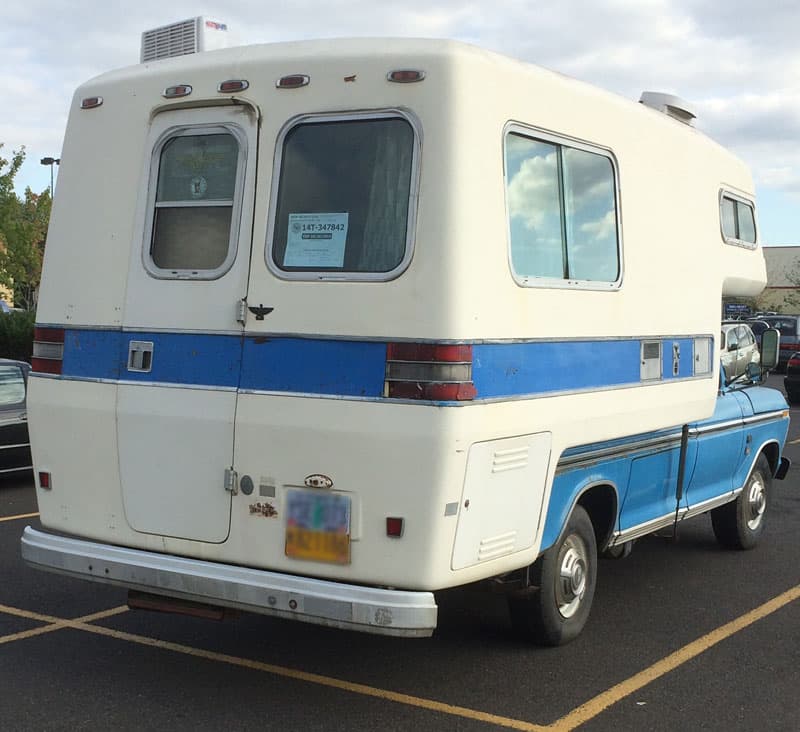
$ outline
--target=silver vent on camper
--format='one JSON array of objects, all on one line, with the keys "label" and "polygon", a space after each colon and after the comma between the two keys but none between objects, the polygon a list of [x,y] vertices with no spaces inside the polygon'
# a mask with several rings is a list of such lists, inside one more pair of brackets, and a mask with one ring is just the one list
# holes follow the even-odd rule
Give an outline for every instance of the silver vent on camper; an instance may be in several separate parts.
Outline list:
[{"label": "silver vent on camper", "polygon": [[694,126],[694,122],[696,115],[688,102],[676,96],[664,93],[644,91],[642,94],[639,101],[643,104],[667,115],[690,126]]},{"label": "silver vent on camper", "polygon": [[201,16],[181,21],[143,32],[141,38],[141,50],[140,59],[142,63],[158,59],[190,54],[227,47],[230,43],[227,25]]}]

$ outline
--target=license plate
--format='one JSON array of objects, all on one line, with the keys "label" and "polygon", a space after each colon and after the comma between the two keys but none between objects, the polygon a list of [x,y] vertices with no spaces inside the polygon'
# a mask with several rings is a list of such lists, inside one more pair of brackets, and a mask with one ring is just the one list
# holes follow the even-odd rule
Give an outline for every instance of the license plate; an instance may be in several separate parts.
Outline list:
[{"label": "license plate", "polygon": [[287,517],[285,554],[293,558],[343,564],[350,564],[350,531],[351,499],[346,495],[317,491],[290,490],[287,495]]}]

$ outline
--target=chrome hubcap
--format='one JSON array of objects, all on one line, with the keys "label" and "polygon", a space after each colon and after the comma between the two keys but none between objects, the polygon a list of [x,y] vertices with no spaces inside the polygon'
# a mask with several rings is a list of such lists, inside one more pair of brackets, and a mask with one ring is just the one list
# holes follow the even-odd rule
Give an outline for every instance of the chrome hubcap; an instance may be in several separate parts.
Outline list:
[{"label": "chrome hubcap", "polygon": [[582,540],[577,535],[570,535],[562,544],[559,554],[559,575],[556,581],[556,600],[559,612],[564,618],[570,618],[576,613],[586,592],[587,582],[588,552]]},{"label": "chrome hubcap", "polygon": [[759,475],[756,475],[750,485],[748,491],[746,510],[747,512],[746,517],[747,525],[750,530],[756,530],[762,522],[764,513],[766,509],[766,494],[763,481]]}]

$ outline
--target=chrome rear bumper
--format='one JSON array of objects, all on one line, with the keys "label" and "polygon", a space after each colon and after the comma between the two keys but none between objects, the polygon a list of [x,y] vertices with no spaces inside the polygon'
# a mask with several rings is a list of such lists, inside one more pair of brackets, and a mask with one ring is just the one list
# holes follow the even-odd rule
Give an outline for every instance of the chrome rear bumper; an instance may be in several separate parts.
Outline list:
[{"label": "chrome rear bumper", "polygon": [[386,590],[296,576],[97,543],[42,532],[27,526],[24,531],[21,542],[23,560],[33,567],[92,581],[117,585],[141,591],[323,625],[393,636],[414,637],[430,636],[437,624],[437,606],[431,592]]}]

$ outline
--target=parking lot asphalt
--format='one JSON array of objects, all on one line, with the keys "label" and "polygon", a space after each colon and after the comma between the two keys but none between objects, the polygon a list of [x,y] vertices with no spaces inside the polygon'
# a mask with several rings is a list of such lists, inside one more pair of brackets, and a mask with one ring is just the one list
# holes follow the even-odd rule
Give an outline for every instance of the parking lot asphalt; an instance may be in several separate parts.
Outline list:
[{"label": "parking lot asphalt", "polygon": [[37,526],[35,491],[31,478],[6,479],[0,483],[0,723],[3,730],[214,730],[485,730],[489,729],[618,730],[800,730],[800,467],[800,411],[795,408],[786,453],[795,463],[786,480],[775,482],[763,541],[749,553],[718,549],[707,515],[680,525],[677,542],[659,535],[640,540],[627,560],[601,562],[593,613],[581,637],[563,648],[544,649],[526,645],[513,638],[503,598],[470,587],[439,593],[439,628],[431,639],[409,640],[380,637],[243,614],[221,622],[126,609],[126,591],[29,569],[19,558],[19,539],[25,525]]}]

